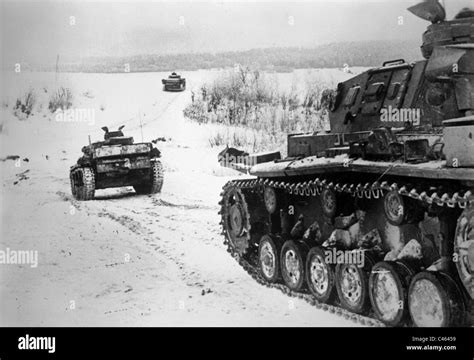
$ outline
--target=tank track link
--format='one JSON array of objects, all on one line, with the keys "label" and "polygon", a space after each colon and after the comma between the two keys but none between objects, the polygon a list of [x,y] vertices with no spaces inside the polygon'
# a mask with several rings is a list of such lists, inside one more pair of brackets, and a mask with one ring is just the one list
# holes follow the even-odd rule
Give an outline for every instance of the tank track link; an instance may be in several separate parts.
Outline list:
[{"label": "tank track link", "polygon": [[[458,207],[463,209],[474,204],[474,196],[470,190],[462,193],[456,192],[452,194],[444,193],[440,194],[435,190],[420,190],[415,187],[409,187],[405,185],[400,186],[396,183],[381,182],[352,184],[345,184],[329,182],[324,179],[317,179],[303,182],[277,181],[259,178],[261,179],[232,180],[224,185],[222,195],[229,186],[236,187],[244,191],[261,192],[265,186],[286,190],[290,194],[308,196],[319,196],[322,190],[326,188],[338,192],[346,193],[358,198],[377,199],[385,194],[383,192],[396,191],[400,194],[422,202],[428,205],[446,206],[450,208]],[[274,288],[291,297],[301,299],[318,309],[324,310],[360,325],[372,327],[383,327],[387,326],[373,316],[372,312],[367,316],[353,313],[336,305],[323,303],[317,300],[309,292],[295,292],[282,283],[270,283],[261,275],[258,266],[239,254],[229,242],[223,221],[221,218],[222,232],[227,250],[245,271],[258,283],[269,288]],[[224,205],[221,200],[219,215],[224,213]]]}]

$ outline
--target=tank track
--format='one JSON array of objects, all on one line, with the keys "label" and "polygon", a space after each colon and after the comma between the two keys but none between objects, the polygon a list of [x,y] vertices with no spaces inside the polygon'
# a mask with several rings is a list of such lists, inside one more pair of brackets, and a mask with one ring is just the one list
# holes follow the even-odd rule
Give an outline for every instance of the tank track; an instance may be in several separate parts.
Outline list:
[{"label": "tank track", "polygon": [[[396,183],[381,182],[352,184],[345,184],[330,182],[318,178],[314,180],[301,182],[280,181],[258,178],[260,179],[232,180],[225,184],[223,188],[224,192],[230,186],[249,191],[262,191],[264,186],[269,186],[274,188],[283,189],[290,194],[308,196],[319,196],[322,190],[326,188],[337,192],[346,193],[356,197],[370,199],[377,199],[389,191],[396,191],[400,194],[422,202],[428,205],[446,206],[450,208],[458,207],[463,209],[474,204],[474,196],[470,190],[463,193],[456,192],[452,194],[445,193],[440,194],[435,190],[420,190],[415,187],[409,187],[405,185],[400,186]],[[377,327],[387,326],[373,316],[372,312],[367,316],[353,313],[336,305],[326,304],[317,300],[308,292],[295,292],[282,283],[270,283],[261,275],[258,267],[236,251],[229,242],[226,230],[221,218],[222,232],[227,250],[245,271],[258,283],[269,288],[277,289],[292,297],[301,299],[313,306],[364,326]],[[224,214],[224,205],[221,200],[219,215]]]},{"label": "tank track", "polygon": [[474,195],[470,190],[463,193],[457,192],[452,194],[444,193],[440,195],[436,190],[420,190],[415,187],[410,187],[407,185],[400,186],[396,183],[381,182],[354,184],[327,182],[326,180],[318,178],[314,180],[302,182],[291,182],[275,181],[268,179],[235,180],[228,183],[243,189],[251,189],[261,185],[285,190],[290,194],[297,195],[318,196],[324,188],[330,189],[339,192],[349,194],[355,197],[371,199],[372,198],[377,199],[382,196],[384,191],[396,191],[401,195],[423,202],[428,205],[446,206],[450,208],[458,207],[464,209],[469,205],[474,204]]}]

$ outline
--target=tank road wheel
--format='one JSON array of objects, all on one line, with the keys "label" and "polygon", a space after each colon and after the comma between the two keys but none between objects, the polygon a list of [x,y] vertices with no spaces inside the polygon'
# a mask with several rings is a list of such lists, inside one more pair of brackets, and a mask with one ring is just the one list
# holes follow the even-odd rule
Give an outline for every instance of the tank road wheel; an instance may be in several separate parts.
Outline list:
[{"label": "tank road wheel", "polygon": [[329,218],[333,218],[336,214],[337,208],[337,199],[336,194],[333,190],[325,188],[321,192],[321,205],[322,211],[325,216]]},{"label": "tank road wheel", "polygon": [[94,172],[91,168],[88,167],[78,168],[70,172],[71,189],[73,196],[78,200],[90,200],[94,199],[95,191],[95,176]]},{"label": "tank road wheel", "polygon": [[222,217],[222,221],[228,244],[231,250],[233,255],[237,254],[241,256],[245,254],[250,244],[251,235],[250,234],[251,227],[250,222],[250,215],[245,197],[242,190],[231,184],[225,186],[221,205],[222,205],[221,213]]},{"label": "tank road wheel", "polygon": [[280,262],[279,258],[280,254],[281,246],[277,239],[273,239],[270,235],[264,235],[261,239],[259,246],[259,263],[262,276],[268,281],[273,283],[280,279]]},{"label": "tank road wheel", "polygon": [[390,224],[398,226],[402,224],[404,220],[405,216],[405,204],[402,196],[396,191],[389,191],[384,197],[384,210],[387,220]]},{"label": "tank road wheel", "polygon": [[370,271],[374,263],[371,257],[364,253],[364,266],[361,267],[356,264],[339,263],[336,267],[336,285],[337,293],[341,303],[342,307],[352,312],[360,314],[366,313],[370,306],[369,289],[368,281]]},{"label": "tank road wheel", "polygon": [[409,288],[408,299],[409,312],[415,326],[420,327],[449,327],[463,324],[465,315],[465,305],[462,298],[462,295],[455,281],[448,275],[444,273],[435,271],[423,271],[414,276]]},{"label": "tank road wheel", "polygon": [[326,257],[325,250],[321,247],[314,247],[308,252],[306,263],[306,281],[310,291],[318,301],[326,303],[330,302],[334,299],[336,291],[335,290],[335,279],[334,266],[326,262]]},{"label": "tank road wheel", "polygon": [[299,291],[303,289],[305,285],[305,269],[307,250],[304,244],[289,240],[283,244],[281,252],[280,265],[281,263],[281,273],[285,284],[293,291]]},{"label": "tank road wheel", "polygon": [[134,188],[137,194],[153,194],[161,192],[164,177],[163,172],[163,166],[159,160],[154,160],[156,161],[152,161],[150,171],[150,178],[148,184],[138,185],[134,185]]},{"label": "tank road wheel", "polygon": [[278,200],[276,192],[272,187],[265,187],[264,190],[264,200],[265,206],[269,214],[274,214],[278,207]]},{"label": "tank road wheel", "polygon": [[397,326],[403,323],[406,319],[408,314],[407,307],[408,290],[411,278],[413,274],[405,265],[395,262],[387,261],[383,261],[377,263],[372,269],[369,281],[370,298],[373,310],[379,320],[390,326]]},{"label": "tank road wheel", "polygon": [[464,210],[458,221],[457,225],[454,245],[455,253],[453,258],[455,261],[459,276],[464,285],[465,288],[470,296],[474,299],[474,208]]}]

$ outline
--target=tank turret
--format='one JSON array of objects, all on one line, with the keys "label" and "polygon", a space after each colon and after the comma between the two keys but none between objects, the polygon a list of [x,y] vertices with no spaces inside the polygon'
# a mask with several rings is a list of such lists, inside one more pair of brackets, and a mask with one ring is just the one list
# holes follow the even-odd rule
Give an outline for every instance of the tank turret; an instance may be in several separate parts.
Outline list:
[{"label": "tank turret", "polygon": [[104,132],[104,140],[103,144],[112,144],[129,145],[133,144],[134,140],[133,137],[125,137],[123,131],[122,133],[122,129],[126,126],[123,125],[119,127],[117,131],[109,131],[108,127],[105,126],[101,128]]},{"label": "tank turret", "polygon": [[408,63],[401,59],[387,61],[380,67],[369,70],[338,85],[335,95],[330,107],[329,119],[331,126],[331,133],[347,133],[345,145],[349,145],[350,138],[364,135],[359,132],[370,131],[381,126],[411,129],[416,128],[435,133],[443,126],[443,121],[473,114],[474,108],[474,12],[464,8],[454,20],[446,21],[444,8],[436,1],[427,1],[409,8],[412,13],[432,23],[423,36],[422,50],[425,60]]},{"label": "tank turret", "polygon": [[453,20],[446,21],[446,14],[444,9],[437,0],[433,1],[426,1],[408,8],[408,10],[417,16],[432,23],[427,29],[423,35],[423,40],[421,48],[423,56],[427,59],[432,55],[434,47],[439,46],[470,43],[474,43],[474,26],[472,20],[474,16],[474,10],[467,8],[462,9]]}]

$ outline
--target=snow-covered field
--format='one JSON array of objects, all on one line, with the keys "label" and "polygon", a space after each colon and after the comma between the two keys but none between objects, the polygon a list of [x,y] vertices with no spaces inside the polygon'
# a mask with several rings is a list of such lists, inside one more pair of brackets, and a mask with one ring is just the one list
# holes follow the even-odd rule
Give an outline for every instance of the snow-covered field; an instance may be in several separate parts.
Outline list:
[{"label": "snow-covered field", "polygon": [[[167,73],[103,74],[3,73],[0,145],[1,199],[0,249],[38,251],[38,266],[7,264],[0,264],[0,325],[7,326],[299,326],[355,326],[350,322],[311,306],[302,300],[290,298],[276,290],[260,286],[250,278],[226,252],[220,232],[218,209],[219,192],[225,182],[240,175],[234,171],[219,168],[217,161],[218,149],[208,147],[208,137],[213,128],[188,122],[183,118],[182,110],[191,100],[191,92],[217,75],[218,71],[185,72],[189,89],[181,93],[162,93],[161,80]],[[161,194],[150,196],[136,196],[132,188],[100,190],[94,201],[76,202],[70,193],[69,168],[81,154],[81,147],[88,143],[88,134],[94,141],[102,138],[102,125],[114,129],[123,124],[125,134],[146,142],[163,136],[168,141],[156,143],[162,153],[165,170],[165,183]],[[58,122],[48,110],[48,97],[61,85],[72,88],[74,108],[91,110],[94,118],[81,122]],[[11,114],[17,97],[31,87],[35,90],[38,100],[33,115],[21,122]],[[283,87],[302,82],[310,72],[301,70],[295,73],[276,75]],[[315,70],[310,73],[330,80],[346,77],[340,70]],[[8,155],[20,157],[21,161],[5,160]]]}]

